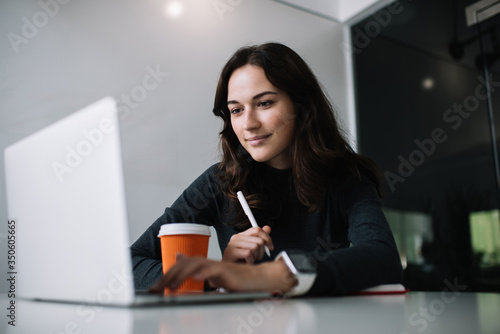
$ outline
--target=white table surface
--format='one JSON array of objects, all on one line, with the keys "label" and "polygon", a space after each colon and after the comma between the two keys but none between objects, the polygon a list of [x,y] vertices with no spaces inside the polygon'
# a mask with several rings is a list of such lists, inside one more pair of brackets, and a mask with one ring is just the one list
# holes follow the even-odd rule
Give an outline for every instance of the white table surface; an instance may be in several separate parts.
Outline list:
[{"label": "white table surface", "polygon": [[157,333],[161,334],[180,333],[231,333],[246,334],[269,333],[303,334],[320,333],[381,333],[385,334],[430,333],[460,333],[475,334],[483,333],[500,334],[500,294],[488,293],[470,293],[458,292],[411,292],[404,295],[360,296],[274,300],[174,306],[163,306],[132,308],[102,307],[95,306],[16,300],[16,326],[8,325],[7,308],[9,300],[5,294],[0,299],[3,311],[1,333],[41,333],[46,334],[109,333]]}]

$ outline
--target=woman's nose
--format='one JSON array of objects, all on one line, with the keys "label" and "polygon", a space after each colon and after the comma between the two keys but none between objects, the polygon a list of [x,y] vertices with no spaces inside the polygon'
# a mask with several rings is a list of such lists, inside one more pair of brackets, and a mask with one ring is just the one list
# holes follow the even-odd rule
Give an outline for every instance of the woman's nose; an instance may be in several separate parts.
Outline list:
[{"label": "woman's nose", "polygon": [[244,129],[246,130],[250,130],[254,129],[259,128],[261,124],[257,113],[258,112],[253,109],[247,109],[244,116],[245,118],[244,125]]}]

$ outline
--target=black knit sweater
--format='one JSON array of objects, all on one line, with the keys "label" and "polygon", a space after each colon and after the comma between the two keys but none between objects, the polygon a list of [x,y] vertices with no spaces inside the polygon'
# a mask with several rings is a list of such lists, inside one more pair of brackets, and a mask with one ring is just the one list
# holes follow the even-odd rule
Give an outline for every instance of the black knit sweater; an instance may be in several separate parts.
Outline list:
[{"label": "black knit sweater", "polygon": [[[366,180],[362,182],[353,177],[345,176],[332,178],[328,185],[324,205],[311,213],[298,199],[294,191],[290,170],[277,170],[262,164],[256,164],[257,172],[265,184],[267,193],[275,194],[272,206],[272,214],[256,213],[257,220],[260,226],[268,225],[272,227],[271,236],[274,246],[270,259],[265,254],[263,261],[270,260],[283,249],[302,249],[317,264],[318,276],[308,295],[330,295],[347,293],[381,284],[402,283],[402,268],[394,239],[382,210],[374,184]],[[182,194],[144,233],[131,247],[134,271],[135,288],[146,289],[162,275],[160,242],[157,236],[162,224],[184,222],[209,225],[215,228],[221,250],[223,253],[232,235],[241,231],[229,225],[231,219],[230,208],[232,204],[220,190],[216,164],[210,167],[189,186]]]}]

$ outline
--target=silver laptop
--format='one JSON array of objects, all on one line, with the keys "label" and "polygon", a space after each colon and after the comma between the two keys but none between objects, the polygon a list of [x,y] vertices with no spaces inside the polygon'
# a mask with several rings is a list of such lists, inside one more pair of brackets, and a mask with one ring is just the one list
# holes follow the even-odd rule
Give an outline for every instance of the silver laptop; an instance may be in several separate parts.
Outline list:
[{"label": "silver laptop", "polygon": [[167,296],[142,294],[138,296],[134,290],[127,219],[127,213],[120,144],[119,124],[116,102],[112,97],[106,97],[68,116],[40,131],[6,148],[4,152],[8,211],[10,224],[15,229],[16,243],[14,264],[9,270],[16,278],[18,297],[28,299],[126,306],[151,303],[187,303],[253,299],[270,297],[269,293],[210,293],[174,295]]}]

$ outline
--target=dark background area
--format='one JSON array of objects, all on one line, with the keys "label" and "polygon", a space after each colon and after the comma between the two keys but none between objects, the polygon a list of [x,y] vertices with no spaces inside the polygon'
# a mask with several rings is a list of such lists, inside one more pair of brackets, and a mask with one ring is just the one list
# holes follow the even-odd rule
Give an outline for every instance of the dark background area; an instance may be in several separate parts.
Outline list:
[{"label": "dark background area", "polygon": [[484,54],[480,48],[478,26],[466,27],[465,8],[476,1],[462,0],[404,0],[399,2],[399,12],[390,14],[390,5],[351,28],[354,61],[358,126],[358,148],[361,153],[373,159],[381,169],[385,195],[383,202],[384,208],[406,212],[419,212],[430,216],[433,240],[422,245],[423,264],[408,263],[405,270],[405,284],[413,290],[443,290],[445,280],[457,281],[476,291],[500,291],[500,267],[479,268],[477,257],[472,250],[470,230],[470,216],[472,212],[496,210],[498,203],[487,105],[485,95],[482,55],[486,56],[493,93],[492,98],[496,133],[500,134],[500,23],[500,14],[480,24]]}]

